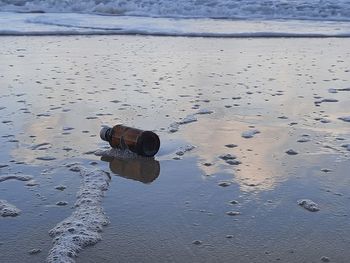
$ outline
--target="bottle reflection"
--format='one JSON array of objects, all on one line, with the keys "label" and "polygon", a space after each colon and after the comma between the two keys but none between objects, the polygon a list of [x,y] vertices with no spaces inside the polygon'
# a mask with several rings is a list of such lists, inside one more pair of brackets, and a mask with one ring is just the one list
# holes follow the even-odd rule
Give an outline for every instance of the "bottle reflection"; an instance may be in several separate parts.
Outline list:
[{"label": "bottle reflection", "polygon": [[101,157],[101,160],[104,161],[109,162],[109,167],[112,172],[117,175],[125,178],[135,180],[143,183],[148,184],[152,182],[159,176],[160,172],[160,165],[158,161],[151,158],[124,159],[113,158],[109,157]]}]

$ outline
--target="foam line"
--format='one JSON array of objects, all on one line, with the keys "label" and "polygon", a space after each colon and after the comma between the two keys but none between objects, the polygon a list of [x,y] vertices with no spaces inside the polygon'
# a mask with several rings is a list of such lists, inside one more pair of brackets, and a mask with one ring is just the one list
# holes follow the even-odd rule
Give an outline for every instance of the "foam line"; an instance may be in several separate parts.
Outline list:
[{"label": "foam line", "polygon": [[49,231],[50,236],[53,238],[53,246],[48,255],[47,262],[65,262],[63,263],[75,262],[75,258],[80,250],[87,246],[96,244],[101,238],[102,227],[108,224],[109,221],[103,210],[101,204],[104,193],[108,188],[110,180],[110,176],[107,172],[100,170],[89,170],[83,167],[78,166],[73,170],[79,171],[82,178],[82,184],[77,194],[77,200],[75,204],[75,210],[72,215],[62,221]]}]

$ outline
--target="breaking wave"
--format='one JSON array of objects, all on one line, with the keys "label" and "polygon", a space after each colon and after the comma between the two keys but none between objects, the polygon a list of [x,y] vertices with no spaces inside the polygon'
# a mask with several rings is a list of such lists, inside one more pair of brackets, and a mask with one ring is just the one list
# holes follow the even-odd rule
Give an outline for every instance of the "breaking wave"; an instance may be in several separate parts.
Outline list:
[{"label": "breaking wave", "polygon": [[179,0],[175,1],[171,0],[0,0],[0,11],[31,12],[59,12],[88,13],[112,15],[123,15],[159,17],[188,17],[242,19],[299,19],[328,21],[339,20],[350,21],[350,1],[346,0],[283,0]]}]

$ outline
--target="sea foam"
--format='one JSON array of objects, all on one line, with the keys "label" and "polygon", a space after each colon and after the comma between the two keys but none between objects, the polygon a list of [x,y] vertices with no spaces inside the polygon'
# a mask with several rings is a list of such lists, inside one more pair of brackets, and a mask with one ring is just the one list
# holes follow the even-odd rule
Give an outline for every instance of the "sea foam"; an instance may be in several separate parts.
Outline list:
[{"label": "sea foam", "polygon": [[49,253],[47,260],[49,262],[75,262],[75,258],[80,250],[87,246],[96,244],[101,238],[102,227],[108,224],[109,221],[103,210],[101,204],[104,193],[108,188],[110,180],[110,176],[107,172],[100,170],[89,170],[78,165],[74,171],[79,171],[82,178],[82,184],[77,194],[77,200],[75,204],[75,210],[72,215],[62,221],[49,231],[50,236],[53,238],[53,246]]},{"label": "sea foam", "polygon": [[6,175],[0,176],[0,182],[1,182],[9,180],[14,180],[25,181],[29,181],[33,179],[33,176],[28,175],[16,174],[10,174]]},{"label": "sea foam", "polygon": [[203,1],[201,0],[164,0],[160,1],[146,0],[101,0],[97,1],[93,0],[20,0],[0,0],[0,11],[33,12],[50,12],[91,13],[115,15],[131,15],[157,17],[205,17],[218,18],[271,19],[289,19],[334,20],[349,20],[350,6],[350,2],[346,0],[339,0],[335,1],[329,0],[295,0],[291,1],[279,0],[272,1],[268,0],[242,0],[238,1],[224,0]]},{"label": "sea foam", "polygon": [[12,217],[17,216],[20,212],[22,210],[20,210],[16,207],[13,205],[9,203],[5,200],[1,200],[0,198],[0,216],[5,217],[11,216]]},{"label": "sea foam", "polygon": [[[234,38],[261,37],[350,37],[350,21],[325,21],[303,20],[247,20],[211,19],[206,17],[198,18],[188,18],[184,19],[164,17],[120,16],[103,16],[94,14],[60,13],[19,13],[1,12],[0,19],[0,35],[34,35],[38,36],[47,35],[142,35],[169,36],[206,37]],[[46,116],[44,112],[41,116]]]}]

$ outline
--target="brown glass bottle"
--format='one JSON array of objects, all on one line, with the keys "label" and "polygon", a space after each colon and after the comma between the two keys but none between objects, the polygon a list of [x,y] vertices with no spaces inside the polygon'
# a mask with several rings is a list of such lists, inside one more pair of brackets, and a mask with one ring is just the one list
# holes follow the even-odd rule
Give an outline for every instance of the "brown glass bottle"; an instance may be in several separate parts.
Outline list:
[{"label": "brown glass bottle", "polygon": [[153,132],[149,131],[145,131],[138,129],[129,127],[122,125],[115,125],[113,128],[105,127],[100,131],[100,136],[102,140],[108,141],[111,147],[116,148],[123,149],[127,149],[142,156],[151,157],[155,155],[158,151],[160,147],[160,141],[158,136]]}]

